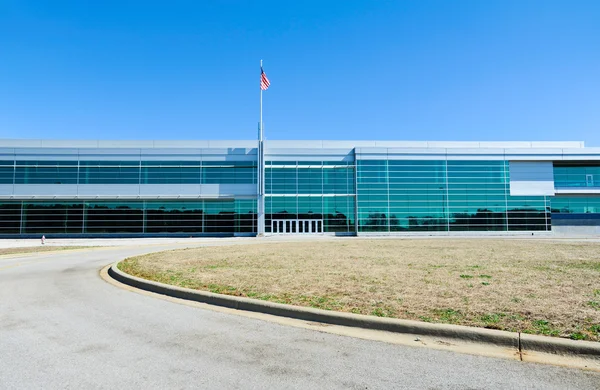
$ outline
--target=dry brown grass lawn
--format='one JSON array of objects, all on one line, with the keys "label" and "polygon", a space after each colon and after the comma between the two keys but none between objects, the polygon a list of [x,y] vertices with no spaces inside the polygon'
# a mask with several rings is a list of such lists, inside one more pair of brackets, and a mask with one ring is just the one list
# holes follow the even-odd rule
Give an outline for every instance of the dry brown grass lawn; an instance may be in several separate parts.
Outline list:
[{"label": "dry brown grass lawn", "polygon": [[297,305],[371,315],[467,325],[600,341],[600,244],[594,243],[520,239],[353,239],[327,241],[220,246],[162,252],[128,259],[121,264],[121,269],[133,275],[185,287]]},{"label": "dry brown grass lawn", "polygon": [[63,250],[67,250],[85,248],[89,247],[67,246],[37,246],[35,247],[24,247],[4,248],[0,248],[0,255],[2,255],[28,253],[46,252]]}]

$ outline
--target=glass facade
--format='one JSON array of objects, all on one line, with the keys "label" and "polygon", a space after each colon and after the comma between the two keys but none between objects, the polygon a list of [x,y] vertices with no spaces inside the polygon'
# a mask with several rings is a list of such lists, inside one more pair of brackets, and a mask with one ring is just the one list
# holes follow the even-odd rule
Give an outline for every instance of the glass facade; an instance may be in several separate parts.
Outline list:
[{"label": "glass facade", "polygon": [[14,161],[0,160],[0,184],[13,184],[14,182]]},{"label": "glass facade", "polygon": [[527,197],[509,196],[508,161],[401,160],[358,160],[357,164],[358,232],[431,231],[513,231],[550,230],[549,200],[543,196]]},{"label": "glass facade", "polygon": [[77,179],[78,165],[77,161],[16,161],[15,165],[14,184],[77,184]]},{"label": "glass facade", "polygon": [[573,214],[581,214],[600,213],[600,196],[593,197],[589,196],[560,196],[552,198],[551,205],[552,213]]},{"label": "glass facade", "polygon": [[355,174],[353,162],[309,161],[267,161],[265,168],[265,232],[271,232],[272,220],[323,220],[323,232],[355,232]]},{"label": "glass facade", "polygon": [[[600,196],[596,195],[579,195],[569,196],[561,195],[551,198],[551,211],[555,222],[563,225],[580,226],[588,224],[595,225],[599,223],[600,217]],[[563,161],[553,163],[555,188],[562,189],[570,188],[576,190],[586,190],[600,187],[600,162],[580,161]]]},{"label": "glass facade", "polygon": [[556,188],[583,187],[600,187],[600,163],[591,164],[588,162],[561,162],[559,163],[554,163],[554,180]]},{"label": "glass facade", "polygon": [[0,202],[0,234],[48,234],[52,233],[69,234],[117,234],[174,233],[196,234],[209,233],[227,234],[256,232],[256,200],[250,199],[226,200],[186,200],[144,201],[140,200],[130,201],[12,201]]},{"label": "glass facade", "polygon": [[249,161],[231,161],[221,162],[199,161],[30,161],[0,161],[0,184],[257,184],[257,167],[255,162]]},{"label": "glass facade", "polygon": [[[82,161],[79,163],[78,180],[73,184],[140,184],[140,163],[137,161]],[[165,182],[169,179],[165,177]]]},{"label": "glass facade", "polygon": [[[461,161],[449,147],[446,152],[388,149],[382,147],[356,148],[332,144],[332,149],[314,146],[290,144],[290,155],[267,154],[265,168],[265,233],[315,233],[474,232],[549,231],[555,215],[555,226],[568,226],[568,220],[591,220],[596,214],[600,221],[600,194],[594,194],[600,187],[600,157],[595,160],[563,160],[552,163],[556,196],[510,196],[510,161],[493,160],[499,154],[466,153]],[[220,144],[206,148],[191,149],[180,146],[153,150],[98,148],[97,154],[92,146],[84,153],[60,154],[54,146],[43,154],[44,148],[8,152],[3,148],[0,157],[0,234],[257,234],[257,163],[249,160],[256,149],[245,143],[229,149]],[[530,169],[516,157],[513,172],[515,181],[528,191],[528,181],[550,181],[550,159],[543,158],[545,168]],[[538,193],[552,193],[549,189],[539,192],[538,183],[531,188]],[[524,148],[525,161],[535,161]]]}]

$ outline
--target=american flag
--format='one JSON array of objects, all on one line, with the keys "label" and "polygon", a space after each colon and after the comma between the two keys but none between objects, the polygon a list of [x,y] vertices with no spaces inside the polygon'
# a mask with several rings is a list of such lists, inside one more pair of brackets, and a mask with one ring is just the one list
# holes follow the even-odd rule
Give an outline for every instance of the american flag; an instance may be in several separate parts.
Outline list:
[{"label": "american flag", "polygon": [[270,84],[270,82],[266,75],[264,71],[261,66],[261,79],[260,86],[261,90],[267,90]]}]

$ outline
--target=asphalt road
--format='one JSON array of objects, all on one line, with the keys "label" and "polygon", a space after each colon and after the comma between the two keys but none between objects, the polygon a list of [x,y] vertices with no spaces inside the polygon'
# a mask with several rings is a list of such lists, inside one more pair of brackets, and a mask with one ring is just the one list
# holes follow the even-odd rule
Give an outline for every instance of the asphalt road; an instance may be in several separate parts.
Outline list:
[{"label": "asphalt road", "polygon": [[330,334],[179,304],[118,288],[99,278],[99,269],[115,260],[136,254],[170,248],[175,244],[134,247],[104,248],[7,257],[0,257],[0,389],[69,388],[206,388],[365,389],[432,388],[481,389],[518,388],[561,389],[600,389],[600,373],[391,344]]}]

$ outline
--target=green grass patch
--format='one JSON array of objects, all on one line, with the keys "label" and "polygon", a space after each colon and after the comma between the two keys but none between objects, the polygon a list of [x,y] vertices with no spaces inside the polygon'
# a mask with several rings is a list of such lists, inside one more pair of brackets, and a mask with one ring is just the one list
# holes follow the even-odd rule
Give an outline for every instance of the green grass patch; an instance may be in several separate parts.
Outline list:
[{"label": "green grass patch", "polygon": [[471,275],[466,274],[462,274],[461,273],[460,278],[467,279],[471,279],[474,277]]},{"label": "green grass patch", "polygon": [[519,314],[512,314],[506,317],[509,319],[509,320],[521,322],[526,320],[526,319],[523,315]]},{"label": "green grass patch", "polygon": [[389,308],[385,307],[376,307],[376,308],[372,310],[370,314],[374,316],[381,317],[393,317],[395,316],[395,312]]},{"label": "green grass patch", "polygon": [[587,338],[588,337],[584,334],[580,332],[573,332],[575,333],[571,333],[569,337],[574,340],[586,340]]},{"label": "green grass patch", "polygon": [[558,336],[560,334],[559,330],[554,328],[547,320],[537,320],[532,323],[535,333],[546,335],[554,336]]},{"label": "green grass patch", "polygon": [[589,261],[585,261],[583,262],[571,263],[564,265],[568,268],[582,269],[591,270],[595,271],[600,272],[600,262],[595,261],[591,262]]},{"label": "green grass patch", "polygon": [[495,327],[494,325],[498,324],[506,315],[505,313],[489,313],[491,314],[486,314],[480,317],[480,319],[486,326],[487,327]]},{"label": "green grass patch", "polygon": [[463,315],[460,311],[449,308],[445,309],[434,309],[433,312],[440,321],[447,323],[456,323],[460,321],[463,317]]}]

